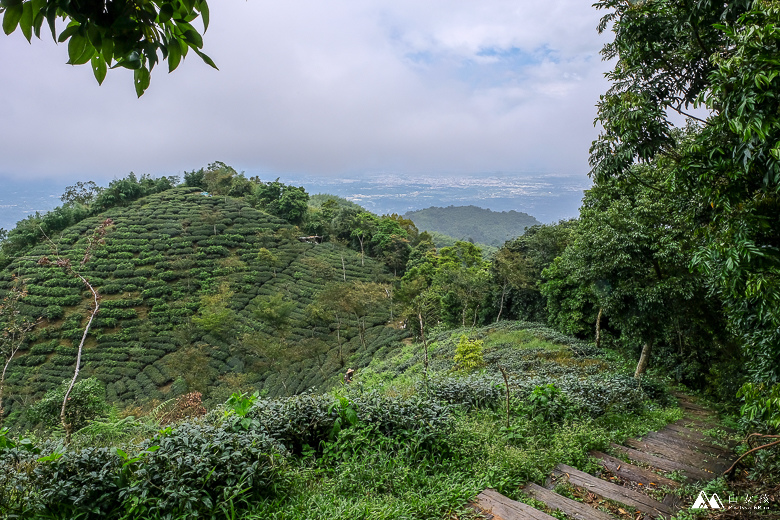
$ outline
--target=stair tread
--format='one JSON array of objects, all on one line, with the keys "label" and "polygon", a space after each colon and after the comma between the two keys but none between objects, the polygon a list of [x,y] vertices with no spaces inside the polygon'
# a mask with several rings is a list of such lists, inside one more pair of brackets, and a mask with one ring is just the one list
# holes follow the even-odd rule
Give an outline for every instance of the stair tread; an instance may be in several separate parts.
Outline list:
[{"label": "stair tread", "polygon": [[558,475],[565,476],[572,485],[584,488],[603,497],[632,507],[647,514],[666,517],[673,512],[670,507],[642,493],[608,482],[564,464],[558,464],[553,472]]},{"label": "stair tread", "polygon": [[558,520],[553,517],[526,504],[512,500],[491,489],[486,489],[475,498],[474,504],[483,511],[493,516],[493,520]]},{"label": "stair tread", "polygon": [[553,510],[558,509],[574,520],[614,520],[613,516],[581,502],[567,498],[555,492],[532,483],[530,483],[522,490],[531,496],[544,503]]}]

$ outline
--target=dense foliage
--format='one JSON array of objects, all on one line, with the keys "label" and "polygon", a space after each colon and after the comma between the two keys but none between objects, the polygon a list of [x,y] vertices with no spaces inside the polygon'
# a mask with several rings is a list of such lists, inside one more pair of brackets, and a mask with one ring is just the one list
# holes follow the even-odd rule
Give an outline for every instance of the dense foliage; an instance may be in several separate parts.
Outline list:
[{"label": "dense foliage", "polygon": [[[378,357],[358,375],[358,381],[330,393],[271,398],[237,393],[203,418],[188,419],[133,436],[119,437],[112,447],[95,447],[91,438],[77,436],[73,445],[64,448],[56,442],[13,438],[0,430],[0,508],[21,518],[198,518],[227,516],[249,518],[436,518],[459,511],[480,488],[493,487],[516,498],[518,483],[530,480],[541,482],[551,467],[561,461],[588,469],[588,451],[674,418],[674,412],[659,409],[669,398],[655,383],[622,376],[589,345],[538,324],[504,322],[487,328],[470,330],[467,335],[483,344],[487,369],[452,373],[455,352],[466,331],[439,333],[430,345],[437,367],[428,379],[420,379],[420,345],[410,345],[385,358]],[[503,365],[510,372],[510,410],[503,409],[505,389],[494,366]],[[114,424],[131,432],[128,419],[114,420]]]},{"label": "dense foliage", "polygon": [[[780,285],[780,231],[777,218],[780,189],[778,97],[777,27],[779,11],[775,2],[761,0],[726,3],[663,1],[634,4],[606,1],[596,5],[610,10],[602,22],[602,30],[611,24],[616,40],[604,48],[605,58],[618,58],[618,65],[610,75],[613,85],[599,105],[599,120],[604,126],[604,133],[592,146],[591,162],[597,183],[614,176],[634,184],[632,162],[667,159],[677,189],[688,195],[691,204],[698,206],[700,218],[689,223],[689,228],[699,232],[703,240],[694,253],[693,264],[707,276],[713,295],[721,300],[733,334],[740,340],[751,379],[756,381],[779,382]],[[668,111],[674,110],[684,114],[685,107],[697,103],[711,111],[706,120],[691,118],[688,133],[674,132]]]},{"label": "dense foliage", "polygon": [[[161,0],[140,3],[117,0],[106,2],[71,2],[67,0],[5,0],[0,6],[3,32],[10,36],[18,27],[29,43],[34,33],[39,39],[44,20],[50,29],[53,39],[59,43],[68,42],[68,64],[75,65],[90,63],[97,82],[101,85],[109,68],[123,67],[134,71],[134,87],[139,98],[149,86],[151,72],[160,59],[168,60],[170,72],[177,68],[181,60],[191,50],[200,56],[204,62],[216,68],[212,60],[201,51],[203,44],[202,36],[191,23],[200,16],[203,22],[203,33],[209,26],[209,9],[206,0],[179,1]],[[59,18],[68,23],[66,28],[57,34],[56,24]]]},{"label": "dense foliage", "polygon": [[[373,351],[403,336],[405,331],[385,326],[392,306],[385,290],[376,291],[388,277],[380,264],[336,243],[315,244],[298,240],[301,232],[283,220],[257,210],[242,198],[202,195],[199,188],[172,188],[133,202],[143,188],[166,182],[132,177],[111,184],[86,207],[75,202],[22,222],[2,246],[14,257],[0,275],[0,291],[5,295],[21,277],[26,283],[26,293],[19,306],[24,316],[43,318],[8,368],[6,400],[22,422],[21,404],[59,385],[73,371],[75,343],[82,337],[87,299],[83,286],[60,271],[37,264],[38,258],[51,253],[51,243],[32,232],[37,222],[44,226],[69,208],[82,208],[84,217],[60,234],[53,224],[46,231],[64,257],[81,258],[89,232],[100,218],[110,215],[115,225],[105,236],[106,245],[95,252],[82,271],[101,294],[101,308],[85,346],[83,377],[97,377],[105,386],[109,401],[129,404],[170,397],[195,390],[221,401],[234,390],[255,386],[273,395],[298,392],[323,384],[342,370],[348,358],[357,364],[368,362]],[[326,288],[335,295],[336,307],[318,296]],[[116,204],[98,217],[87,216],[110,204]],[[339,313],[318,312],[322,308]]]}]

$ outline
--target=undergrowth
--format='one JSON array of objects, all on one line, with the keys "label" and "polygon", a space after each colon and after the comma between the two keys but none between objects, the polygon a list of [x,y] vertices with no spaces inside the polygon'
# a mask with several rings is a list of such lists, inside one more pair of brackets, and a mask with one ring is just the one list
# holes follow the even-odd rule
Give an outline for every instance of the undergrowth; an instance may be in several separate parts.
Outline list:
[{"label": "undergrowth", "polygon": [[[390,360],[377,361],[357,375],[354,383],[324,394],[307,393],[291,397],[269,399],[258,395],[236,394],[209,414],[150,431],[150,423],[113,415],[90,425],[76,436],[81,446],[62,447],[56,439],[0,443],[0,507],[20,518],[126,518],[361,519],[416,519],[469,518],[465,505],[481,490],[490,487],[512,498],[526,500],[518,490],[526,482],[542,483],[555,464],[564,463],[590,472],[599,469],[587,453],[658,428],[679,416],[661,385],[645,379],[641,386],[632,378],[616,371],[590,346],[527,324],[501,324],[488,328],[437,334],[431,345],[431,378],[422,378],[418,345],[407,346]],[[464,337],[484,344],[485,367],[468,373],[453,370],[455,350]],[[508,371],[510,399],[508,409],[503,380],[497,371],[499,365]]]}]

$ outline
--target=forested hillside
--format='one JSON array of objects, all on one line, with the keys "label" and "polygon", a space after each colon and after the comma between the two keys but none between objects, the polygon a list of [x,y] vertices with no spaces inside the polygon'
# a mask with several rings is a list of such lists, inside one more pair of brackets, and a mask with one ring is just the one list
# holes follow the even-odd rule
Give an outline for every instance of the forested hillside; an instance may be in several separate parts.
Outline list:
[{"label": "forested hillside", "polygon": [[413,221],[419,230],[447,235],[459,240],[467,241],[497,247],[501,246],[505,241],[513,239],[523,234],[526,229],[541,223],[531,216],[525,213],[514,211],[497,212],[473,206],[464,206],[432,207],[420,210],[407,212],[404,217]]},{"label": "forested hillside", "polygon": [[[377,282],[387,282],[383,267],[370,258],[362,263],[358,253],[335,243],[317,244],[299,241],[300,232],[282,220],[253,208],[240,198],[203,196],[197,188],[175,188],[83,220],[49,242],[44,241],[10,263],[2,273],[2,289],[9,290],[16,280],[24,280],[27,294],[20,309],[27,315],[43,317],[8,370],[8,383],[22,399],[37,398],[72,374],[76,350],[88,316],[89,296],[81,282],[55,266],[41,264],[39,259],[48,256],[75,257],[99,222],[109,217],[114,222],[102,245],[80,271],[100,293],[100,310],[84,348],[82,376],[95,376],[105,384],[108,400],[127,404],[198,391],[221,400],[237,388],[260,388],[272,394],[299,392],[321,384],[340,371],[348,358],[359,351],[366,360],[380,346],[401,337],[404,333],[388,327],[390,301]],[[330,313],[340,313],[341,328],[332,330]]]}]

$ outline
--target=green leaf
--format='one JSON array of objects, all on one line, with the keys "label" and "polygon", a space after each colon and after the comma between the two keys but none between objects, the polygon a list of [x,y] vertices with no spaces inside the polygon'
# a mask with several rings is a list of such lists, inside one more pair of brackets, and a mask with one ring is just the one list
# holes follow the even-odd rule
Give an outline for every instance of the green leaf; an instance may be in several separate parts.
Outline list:
[{"label": "green leaf", "polygon": [[102,48],[102,40],[103,36],[102,31],[98,26],[94,24],[89,24],[87,31],[87,35],[89,40],[96,49]]},{"label": "green leaf", "polygon": [[48,11],[46,14],[46,18],[51,31],[52,37],[55,41],[57,40],[56,31],[56,27],[57,9],[48,9]]},{"label": "green leaf", "polygon": [[106,64],[110,64],[113,57],[114,45],[112,38],[104,38],[102,42],[101,53],[106,63]]},{"label": "green leaf", "polygon": [[358,417],[356,411],[350,406],[345,409],[345,416],[348,421],[351,425],[355,425],[358,421]]},{"label": "green leaf", "polygon": [[24,10],[22,4],[18,4],[6,8],[2,23],[4,32],[7,36],[14,32],[22,17]]},{"label": "green leaf", "polygon": [[121,67],[133,70],[141,69],[142,63],[141,58],[138,52],[134,51],[126,56],[118,60],[116,64],[111,68]]},{"label": "green leaf", "polygon": [[203,41],[201,36],[198,32],[193,29],[189,29],[183,33],[184,39],[195,48],[200,49],[203,45]]},{"label": "green leaf", "polygon": [[23,12],[19,22],[20,27],[23,34],[29,43],[32,37],[33,21],[33,5],[31,2],[23,3]]},{"label": "green leaf", "polygon": [[[95,54],[95,49],[86,37],[79,35],[74,35],[69,42],[68,49],[70,59],[68,63],[72,65],[79,65],[87,63]],[[80,49],[80,53],[74,56],[72,53],[79,51]]]},{"label": "green leaf", "polygon": [[181,50],[180,44],[178,40],[174,39],[169,43],[167,48],[168,52],[168,57],[169,73],[174,71],[178,66],[181,60],[182,55]]},{"label": "green leaf", "polygon": [[61,32],[57,40],[60,44],[64,42],[73,35],[77,33],[80,27],[79,23],[70,23],[66,29]]},{"label": "green leaf", "polygon": [[[34,29],[34,33],[37,38],[40,38],[40,32],[43,22],[45,18],[45,14],[41,11],[37,11],[37,14],[35,15],[33,25]],[[33,8],[34,12],[36,10]]]},{"label": "green leaf", "polygon": [[150,74],[149,70],[145,66],[135,70],[134,73],[134,83],[137,96],[140,98],[148,87],[150,83]]},{"label": "green leaf", "polygon": [[107,66],[105,61],[100,54],[96,54],[92,57],[91,62],[93,73],[99,85],[102,85],[107,73]]},{"label": "green leaf", "polygon": [[76,64],[76,61],[83,55],[86,48],[88,42],[86,38],[79,34],[73,34],[70,39],[68,46],[69,64]]},{"label": "green leaf", "polygon": [[201,58],[204,62],[212,67],[217,70],[219,70],[211,58],[197,49],[193,49]]},{"label": "green leaf", "polygon": [[207,30],[209,25],[210,13],[208,5],[206,0],[202,0],[199,7],[199,10],[203,19],[204,29],[204,34]]},{"label": "green leaf", "polygon": [[158,17],[158,24],[162,24],[170,20],[174,14],[174,10],[172,4],[166,2],[161,8]]}]

